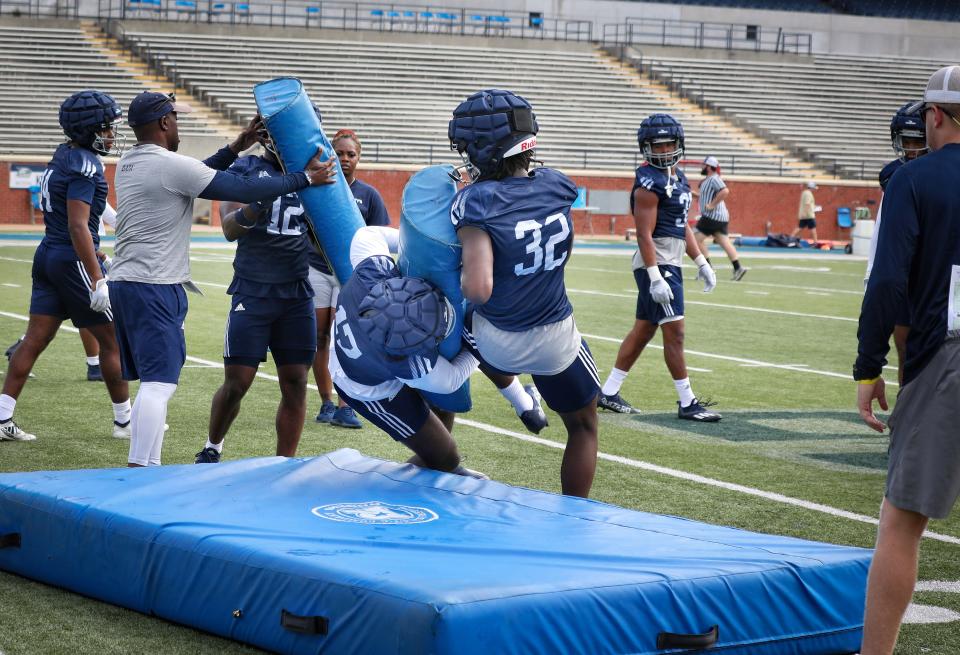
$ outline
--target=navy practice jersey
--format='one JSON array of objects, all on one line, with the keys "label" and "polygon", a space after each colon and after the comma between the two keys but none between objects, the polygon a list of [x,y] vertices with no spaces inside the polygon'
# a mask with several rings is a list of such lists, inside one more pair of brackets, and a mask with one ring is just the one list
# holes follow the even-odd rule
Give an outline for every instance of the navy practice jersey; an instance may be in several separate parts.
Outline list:
[{"label": "navy practice jersey", "polygon": [[636,171],[635,181],[630,198],[631,213],[634,208],[634,194],[639,187],[656,194],[659,199],[656,224],[652,237],[670,237],[685,239],[688,212],[692,202],[692,195],[688,181],[683,171],[674,168],[675,176],[670,176],[667,170],[643,164]]},{"label": "navy practice jersey", "polygon": [[563,270],[568,260],[573,240],[573,227],[569,216],[571,205],[577,196],[577,188],[571,180],[558,171],[547,168],[536,168],[527,176],[484,181],[472,184],[459,191],[451,208],[451,219],[456,229],[469,226],[483,230],[491,239],[493,251],[493,293],[486,303],[476,307],[476,311],[499,329],[517,332],[563,320],[573,312],[565,291]]},{"label": "navy practice jersey", "polygon": [[[390,226],[390,219],[384,203],[379,193],[374,187],[359,180],[355,179],[350,188],[365,224],[369,226]],[[311,247],[310,252],[310,265],[324,273],[331,274],[325,259]]]},{"label": "navy practice jersey", "polygon": [[108,186],[100,158],[93,152],[84,148],[61,144],[57,149],[41,180],[41,205],[45,227],[44,240],[48,246],[73,248],[68,226],[67,200],[79,200],[91,206],[88,224],[95,250],[99,247],[99,222],[107,200]]},{"label": "navy practice jersey", "polygon": [[[227,293],[240,293],[257,297],[288,298],[306,298],[314,296],[308,281],[308,253],[313,250],[306,232],[304,211],[296,192],[273,200],[254,226],[239,237],[234,262],[234,278]],[[263,157],[248,156],[237,160],[228,170],[239,175],[261,177],[283,176],[280,168]]]},{"label": "navy practice jersey", "polygon": [[397,379],[413,379],[423,377],[433,369],[439,356],[437,350],[429,356],[394,357],[384,353],[382,345],[376,345],[368,339],[358,323],[360,304],[374,286],[383,280],[401,276],[400,272],[392,258],[386,255],[377,255],[363,260],[356,266],[352,275],[340,290],[335,316],[334,341],[337,359],[342,369],[352,381],[369,386],[375,386]]},{"label": "navy practice jersey", "polygon": [[960,166],[960,144],[949,144],[901,167],[890,180],[883,198],[882,228],[879,232],[876,256],[862,305],[858,334],[859,353],[856,365],[859,378],[871,378],[881,374],[889,347],[889,338],[904,302],[908,302],[911,312],[911,324],[904,367],[904,384],[914,379],[935,354],[947,337],[951,293],[960,294],[960,187],[955,182]]},{"label": "navy practice jersey", "polygon": [[894,173],[905,163],[899,159],[895,159],[884,166],[879,173],[879,181],[881,189],[885,191],[887,185]]}]

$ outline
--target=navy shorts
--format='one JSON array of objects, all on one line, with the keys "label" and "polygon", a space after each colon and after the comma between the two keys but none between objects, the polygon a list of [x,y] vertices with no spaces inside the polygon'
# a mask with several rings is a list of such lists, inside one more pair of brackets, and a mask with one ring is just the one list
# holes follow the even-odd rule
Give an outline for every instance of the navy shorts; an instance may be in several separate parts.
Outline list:
[{"label": "navy shorts", "polygon": [[186,294],[181,284],[152,284],[122,281],[110,281],[109,286],[111,304],[113,308],[115,327],[120,353],[123,378],[127,380],[139,379],[146,382],[178,383],[179,376],[186,357],[185,341],[183,328],[188,306]]},{"label": "navy shorts", "polygon": [[654,301],[650,294],[650,278],[645,268],[634,269],[633,273],[638,289],[638,295],[636,309],[636,318],[659,325],[670,321],[682,319],[684,315],[684,303],[682,273],[679,266],[667,265],[659,265],[659,269],[664,279],[668,284],[673,294],[673,299],[670,303],[670,311],[665,310],[664,306]]},{"label": "navy shorts", "polygon": [[359,414],[385,432],[396,441],[403,441],[421,430],[428,418],[432,409],[416,389],[404,386],[393,398],[375,401],[358,400],[351,397],[338,386],[334,385],[338,396]]},{"label": "navy shorts", "polygon": [[804,229],[816,229],[816,220],[811,218],[806,219],[799,219],[799,228]]},{"label": "navy shorts", "polygon": [[312,298],[285,299],[281,298],[266,298],[237,293],[231,296],[231,309],[226,321],[223,358],[226,364],[240,365],[257,368],[260,362],[266,361],[266,355],[269,348],[277,367],[292,364],[312,365],[317,347],[316,315]]},{"label": "navy shorts", "polygon": [[43,241],[38,247],[34,255],[32,271],[32,290],[29,314],[51,316],[64,320],[69,318],[77,328],[81,328],[110,323],[113,319],[112,311],[96,312],[90,308],[90,283],[88,274],[72,248],[49,247]]}]

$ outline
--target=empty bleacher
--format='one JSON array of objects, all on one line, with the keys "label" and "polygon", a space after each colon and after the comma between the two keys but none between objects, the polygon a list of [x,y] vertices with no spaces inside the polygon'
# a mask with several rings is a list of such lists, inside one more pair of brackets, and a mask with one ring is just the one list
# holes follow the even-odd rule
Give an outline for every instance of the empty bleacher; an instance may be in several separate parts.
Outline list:
[{"label": "empty bleacher", "polygon": [[749,129],[805,156],[827,170],[844,176],[873,178],[881,166],[892,158],[889,135],[889,121],[895,111],[907,101],[920,98],[929,75],[946,62],[904,58],[831,55],[759,61],[744,59],[716,59],[655,54],[643,57],[641,67],[655,78],[668,82],[682,94],[703,102]]},{"label": "empty bleacher", "polygon": [[127,25],[122,31],[125,44],[193,94],[240,123],[255,112],[251,89],[256,82],[287,74],[302,79],[312,99],[322,108],[327,128],[351,127],[363,136],[365,161],[414,164],[456,160],[448,149],[447,124],[454,106],[470,93],[488,87],[508,88],[525,96],[534,106],[541,126],[539,155],[550,164],[564,168],[631,169],[639,156],[635,134],[641,118],[665,110],[685,122],[689,158],[715,154],[737,173],[774,174],[787,173],[804,174],[811,166],[795,159],[781,157],[784,153],[747,133],[732,133],[728,123],[668,94],[662,86],[643,81],[633,70],[622,66],[589,47],[554,50],[521,49],[481,47],[325,39],[302,39],[233,35],[227,39],[195,34],[142,31]]}]

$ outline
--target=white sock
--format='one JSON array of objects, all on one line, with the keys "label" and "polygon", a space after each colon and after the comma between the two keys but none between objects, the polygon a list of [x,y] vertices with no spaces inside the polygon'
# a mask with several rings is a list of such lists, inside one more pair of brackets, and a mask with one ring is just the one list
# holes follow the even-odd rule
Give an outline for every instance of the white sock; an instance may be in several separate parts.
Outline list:
[{"label": "white sock", "polygon": [[218,453],[222,453],[223,443],[222,441],[216,444],[210,441],[209,437],[204,448],[204,449],[208,448],[212,448],[218,452]]},{"label": "white sock", "polygon": [[116,424],[123,426],[130,422],[132,410],[129,399],[120,403],[112,403],[113,410]]},{"label": "white sock", "polygon": [[131,438],[128,462],[142,466],[151,465],[159,465],[168,402],[177,388],[177,384],[157,382],[142,382],[134,402],[131,418]]},{"label": "white sock", "polygon": [[0,422],[6,422],[12,418],[17,401],[16,399],[3,393],[0,397]]},{"label": "white sock", "polygon": [[518,415],[533,408],[534,402],[530,395],[524,389],[518,378],[514,377],[513,382],[507,387],[499,390],[502,395],[510,402]]},{"label": "white sock", "polygon": [[94,356],[86,358],[86,361],[89,366],[97,366],[100,364],[99,355]]},{"label": "white sock", "polygon": [[695,399],[695,395],[693,394],[689,378],[685,378],[681,380],[674,380],[674,384],[680,400],[681,406],[686,407],[690,405]]},{"label": "white sock", "polygon": [[601,390],[602,394],[607,396],[614,395],[621,389],[622,385],[628,374],[628,371],[621,370],[614,367],[611,371]]}]

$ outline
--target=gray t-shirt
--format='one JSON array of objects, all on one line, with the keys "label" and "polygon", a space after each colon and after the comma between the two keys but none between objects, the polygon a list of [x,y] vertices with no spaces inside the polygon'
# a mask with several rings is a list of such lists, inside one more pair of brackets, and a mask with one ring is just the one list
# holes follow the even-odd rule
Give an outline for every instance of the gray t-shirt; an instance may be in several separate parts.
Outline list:
[{"label": "gray t-shirt", "polygon": [[198,160],[172,152],[153,144],[137,145],[123,155],[117,166],[115,184],[118,203],[117,210],[115,255],[109,276],[113,280],[161,284],[176,284],[190,281],[189,250],[194,200],[208,185],[217,172]]}]

